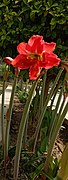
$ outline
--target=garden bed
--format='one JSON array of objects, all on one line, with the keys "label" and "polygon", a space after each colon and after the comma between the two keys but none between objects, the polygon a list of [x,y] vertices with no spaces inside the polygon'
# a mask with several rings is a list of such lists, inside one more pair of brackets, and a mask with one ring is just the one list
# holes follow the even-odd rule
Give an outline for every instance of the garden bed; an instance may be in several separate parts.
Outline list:
[{"label": "garden bed", "polygon": [[[10,158],[7,164],[6,177],[7,180],[13,179],[13,171],[14,159],[13,155],[15,151],[15,147],[17,138],[18,130],[19,130],[19,126],[22,114],[23,108],[24,108],[24,104],[20,102],[17,96],[15,96],[13,110],[11,123],[10,136],[10,147],[12,147],[12,153],[10,149],[9,151],[9,154]],[[53,152],[53,156],[56,158],[60,159],[61,156],[65,146],[68,141],[68,121],[66,120],[65,120],[58,135],[54,148]],[[32,170],[30,166],[30,169],[29,169],[29,165],[27,170],[27,166],[26,167],[25,165],[26,169],[24,169],[22,158],[21,157],[20,167],[19,176],[18,180],[28,180],[26,179],[30,180],[27,176],[27,171],[29,172],[29,170],[31,171]],[[31,137],[33,134],[35,130],[36,124],[36,122],[34,121],[31,126],[30,128],[29,126],[28,133],[28,137]],[[3,179],[4,174],[4,170],[3,161],[1,161],[0,166],[0,179]],[[29,158],[27,158],[28,163],[29,163],[28,159],[32,158],[32,154],[31,153],[27,156],[29,156]],[[29,152],[28,147],[26,147],[26,148]]]},{"label": "garden bed", "polygon": [[[19,128],[20,121],[21,119],[22,113],[24,106],[24,104],[20,103],[19,99],[18,99],[16,95],[14,102],[13,113],[11,125],[11,145],[15,145],[16,143],[17,135]],[[60,130],[59,134],[57,138],[57,140],[55,144],[54,151],[55,156],[58,158],[61,156],[61,152],[62,153],[65,146],[68,141],[68,121],[65,119],[63,124]],[[31,137],[34,131],[35,125],[36,127],[36,122],[33,122],[33,127],[28,130],[29,132],[29,136]]]}]

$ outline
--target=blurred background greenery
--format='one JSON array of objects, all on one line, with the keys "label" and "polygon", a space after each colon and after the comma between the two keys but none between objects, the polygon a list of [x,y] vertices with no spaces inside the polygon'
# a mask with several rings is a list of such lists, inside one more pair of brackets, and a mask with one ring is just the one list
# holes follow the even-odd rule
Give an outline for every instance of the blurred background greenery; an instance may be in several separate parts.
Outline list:
[{"label": "blurred background greenery", "polygon": [[31,35],[32,36],[34,34],[38,34],[43,35],[44,39],[44,40],[48,42],[53,41],[57,43],[57,47],[55,51],[59,56],[60,57],[63,59],[68,55],[68,51],[67,46],[68,42],[67,38],[68,28],[68,24],[67,19],[68,21],[68,15],[67,11],[68,9],[67,0],[43,0],[1,0],[0,3],[0,54],[1,52],[0,56],[3,57],[8,55],[9,56],[15,57],[17,54],[16,48],[17,44],[23,41],[27,42]]}]

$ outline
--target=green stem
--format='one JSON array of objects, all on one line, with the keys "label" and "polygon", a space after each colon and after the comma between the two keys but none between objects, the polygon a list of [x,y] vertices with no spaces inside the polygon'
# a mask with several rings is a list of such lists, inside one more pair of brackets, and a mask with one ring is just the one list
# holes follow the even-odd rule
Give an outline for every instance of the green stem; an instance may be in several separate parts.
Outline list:
[{"label": "green stem", "polygon": [[8,72],[8,66],[5,66],[5,68],[3,76],[3,84],[2,95],[2,99],[1,112],[1,124],[2,136],[2,140],[3,152],[4,150],[4,143],[5,139],[3,138],[5,138],[4,131],[4,100],[5,94],[6,82],[9,70]]},{"label": "green stem", "polygon": [[14,97],[15,89],[17,81],[17,77],[15,76],[12,89],[10,101],[8,111],[7,109],[6,118],[7,122],[6,123],[6,127],[5,140],[5,153],[4,158],[6,164],[6,159],[8,156],[8,152],[9,138],[10,124],[11,120],[12,110]]},{"label": "green stem", "polygon": [[41,109],[40,113],[42,111],[44,103],[44,95],[45,91],[46,81],[47,73],[45,73],[43,77],[43,82],[41,95],[40,100],[40,111]]},{"label": "green stem", "polygon": [[49,146],[48,153],[45,163],[45,167],[44,168],[45,172],[48,172],[48,170],[50,159],[52,152],[55,141],[58,133],[63,122],[63,121],[68,109],[68,102],[67,102],[63,111],[62,114],[60,114],[57,120],[57,124],[54,126],[53,131],[51,138],[50,145]]},{"label": "green stem", "polygon": [[57,114],[61,100],[63,91],[63,86],[59,93],[58,99],[56,104],[55,109],[52,116],[52,122],[50,123],[49,132],[50,132],[49,135],[49,141],[50,141],[53,130],[54,124],[55,124],[56,126],[55,121],[57,118]]},{"label": "green stem", "polygon": [[[51,137],[52,127],[54,123],[54,119],[53,118],[55,113],[55,118],[57,114],[57,110],[56,109],[55,110],[54,109],[52,114],[51,122],[50,122],[49,129],[48,129],[48,137],[49,137],[49,142],[50,142],[50,137]],[[54,90],[54,95],[52,101],[51,101],[50,110],[52,110],[52,108],[56,95],[57,94],[58,90],[59,89],[60,85],[55,88],[55,90]],[[56,115],[55,112],[56,112]],[[56,111],[55,111],[56,110]]]},{"label": "green stem", "polygon": [[35,149],[37,142],[39,132],[42,122],[44,116],[47,108],[48,103],[52,96],[55,88],[63,71],[63,69],[60,69],[60,70],[55,80],[53,85],[47,98],[42,111],[39,119],[38,122],[35,133],[35,140],[34,145],[33,152],[35,152]]},{"label": "green stem", "polygon": [[22,141],[24,134],[26,123],[29,111],[32,100],[33,94],[35,89],[37,85],[37,81],[36,80],[32,86],[31,90],[29,94],[29,96],[26,103],[24,111],[22,117],[19,130],[17,141],[16,150],[15,160],[14,167],[14,180],[17,180],[18,176],[19,164],[20,156],[22,144]]},{"label": "green stem", "polygon": [[52,110],[52,107],[57,93],[59,88],[60,88],[61,84],[61,82],[59,82],[59,85],[58,83],[54,91],[53,99],[51,101],[50,110]]},{"label": "green stem", "polygon": [[27,134],[28,126],[29,114],[28,115],[25,127],[23,139],[23,148],[26,148],[27,138]]},{"label": "green stem", "polygon": [[[37,109],[35,105],[34,104],[35,108],[36,113],[37,111],[36,119],[39,119],[41,113],[43,109],[45,98],[44,99],[45,92],[46,80],[47,76],[47,72],[46,72],[43,77],[42,89],[40,97],[40,101],[41,102],[37,103]],[[34,154],[35,152],[35,147],[34,149]],[[39,109],[38,107],[39,104]],[[37,97],[36,98],[37,100]]]},{"label": "green stem", "polygon": [[4,150],[4,100],[5,92],[5,88],[6,84],[4,80],[3,82],[3,86],[2,93],[2,99],[1,112],[1,124],[2,136],[2,144]]}]

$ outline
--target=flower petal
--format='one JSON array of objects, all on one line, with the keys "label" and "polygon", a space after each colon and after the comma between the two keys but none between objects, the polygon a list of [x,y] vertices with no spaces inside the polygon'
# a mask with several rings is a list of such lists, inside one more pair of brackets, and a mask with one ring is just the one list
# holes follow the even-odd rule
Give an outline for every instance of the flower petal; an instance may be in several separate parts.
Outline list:
[{"label": "flower petal", "polygon": [[31,48],[31,53],[37,54],[41,54],[43,50],[43,49],[44,45],[43,47],[44,41],[40,41],[40,39],[38,40],[36,39],[33,44]]},{"label": "flower petal", "polygon": [[44,53],[43,55],[43,59],[44,60],[40,61],[40,67],[48,69],[52,68],[54,66],[58,66],[60,63],[60,58],[58,58],[56,54],[52,53],[51,54],[47,53]]},{"label": "flower petal", "polygon": [[12,64],[13,59],[10,57],[6,57],[2,59],[4,60],[3,61],[7,64]]},{"label": "flower petal", "polygon": [[22,43],[18,44],[17,49],[20,54],[26,54],[27,53],[26,50],[27,43],[21,42]]},{"label": "flower petal", "polygon": [[44,51],[48,52],[49,53],[53,52],[56,46],[56,43],[53,42],[49,43],[45,42],[44,47]]},{"label": "flower petal", "polygon": [[29,39],[28,43],[31,47],[36,39],[38,41],[39,40],[43,40],[43,36],[35,35],[34,35]]},{"label": "flower petal", "polygon": [[32,64],[32,60],[31,59],[27,59],[27,56],[22,54],[18,54],[20,55],[17,55],[15,59],[13,60],[12,65],[15,67],[17,67],[21,69],[25,69],[29,68]]},{"label": "flower petal", "polygon": [[36,80],[40,72],[40,68],[38,63],[40,62],[35,63],[32,67],[31,65],[29,75],[30,80]]},{"label": "flower petal", "polygon": [[30,46],[30,50],[29,48],[27,48],[29,52],[30,51],[31,53],[40,54],[41,54],[43,50],[43,45],[44,43],[43,36],[35,35],[33,36],[29,39],[28,44]]}]

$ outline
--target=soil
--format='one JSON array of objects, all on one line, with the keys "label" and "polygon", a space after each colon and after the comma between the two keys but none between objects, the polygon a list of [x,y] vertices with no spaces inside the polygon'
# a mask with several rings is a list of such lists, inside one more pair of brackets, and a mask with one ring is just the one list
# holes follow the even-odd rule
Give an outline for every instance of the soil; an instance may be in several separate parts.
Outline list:
[{"label": "soil", "polygon": [[[17,96],[15,96],[13,110],[11,123],[10,134],[10,146],[13,147],[14,147],[16,143],[17,137],[18,132],[21,118],[24,106],[24,104],[20,103],[19,98],[18,100]],[[61,156],[65,146],[68,141],[68,121],[66,120],[64,120],[64,122],[61,128],[56,141],[53,152],[54,157],[57,157],[59,159]],[[13,171],[14,157],[11,161],[11,158],[10,158],[7,164],[7,168],[6,179],[7,180],[13,179]],[[20,164],[20,169],[19,176],[18,180],[28,180],[27,176],[25,174],[22,170],[21,163]],[[1,180],[5,179],[3,177],[4,170],[3,165],[3,160],[0,164],[0,180]],[[31,132],[31,127],[30,129],[29,136],[32,136],[33,130]]]}]

